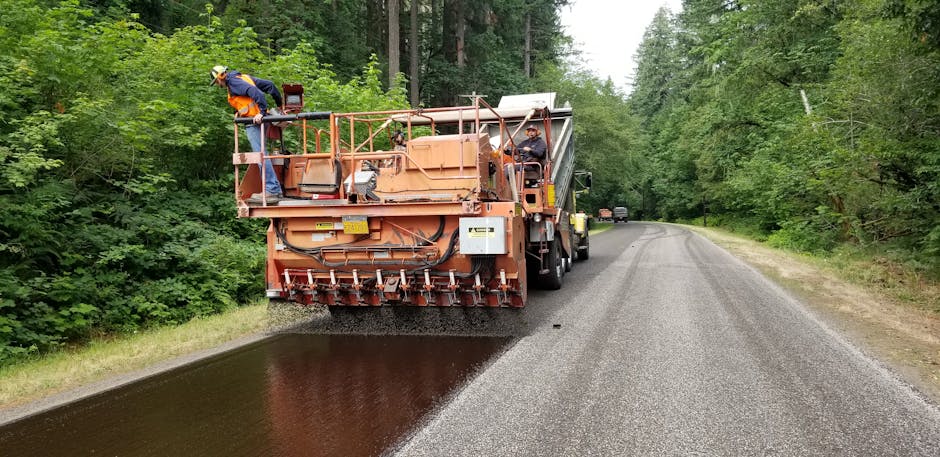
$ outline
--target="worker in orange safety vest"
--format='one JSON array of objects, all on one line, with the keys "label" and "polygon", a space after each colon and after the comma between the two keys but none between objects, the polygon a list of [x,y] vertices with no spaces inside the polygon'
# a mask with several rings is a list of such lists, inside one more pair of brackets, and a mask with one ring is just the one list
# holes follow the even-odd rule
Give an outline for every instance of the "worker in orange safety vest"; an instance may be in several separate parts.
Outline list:
[{"label": "worker in orange safety vest", "polygon": [[[253,77],[228,68],[224,66],[219,65],[213,67],[209,73],[213,81],[209,84],[227,88],[228,95],[228,103],[235,109],[237,117],[252,117],[254,123],[246,128],[246,133],[254,151],[258,152],[263,150],[261,125],[263,117],[268,111],[265,94],[270,94],[275,102],[276,106],[282,106],[282,96],[272,81]],[[265,159],[264,166],[265,182],[263,192],[268,203],[274,203],[282,198],[282,190],[270,159]],[[248,199],[248,203],[262,203],[262,193],[256,193]],[[267,155],[266,147],[263,154]]]}]

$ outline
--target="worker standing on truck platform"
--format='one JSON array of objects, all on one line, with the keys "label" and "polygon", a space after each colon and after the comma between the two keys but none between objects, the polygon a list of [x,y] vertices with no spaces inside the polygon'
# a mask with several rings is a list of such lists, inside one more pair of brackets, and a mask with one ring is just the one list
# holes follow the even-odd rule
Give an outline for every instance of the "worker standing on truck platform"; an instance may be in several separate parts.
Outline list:
[{"label": "worker standing on truck platform", "polygon": [[[268,151],[262,149],[262,133],[260,125],[267,109],[266,93],[271,95],[277,106],[282,106],[282,96],[272,81],[253,77],[220,65],[212,68],[210,72],[212,79],[211,85],[216,85],[227,88],[228,94],[228,102],[236,111],[236,117],[252,117],[254,123],[246,127],[246,132],[254,152],[263,151],[266,156]],[[265,179],[263,187],[264,196],[268,203],[277,202],[282,196],[282,190],[270,159],[263,160]],[[246,201],[259,204],[262,200],[262,193],[256,193]]]}]

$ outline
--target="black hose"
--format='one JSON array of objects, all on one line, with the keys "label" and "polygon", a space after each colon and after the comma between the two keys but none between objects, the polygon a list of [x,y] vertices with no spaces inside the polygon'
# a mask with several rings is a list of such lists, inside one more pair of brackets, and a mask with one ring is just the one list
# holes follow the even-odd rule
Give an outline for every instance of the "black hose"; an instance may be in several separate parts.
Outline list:
[{"label": "black hose", "polygon": [[420,246],[426,246],[437,241],[443,233],[445,224],[445,216],[441,215],[440,218],[440,223],[437,232],[431,236],[428,240],[418,244]]},{"label": "black hose", "polygon": [[[447,249],[443,255],[435,261],[430,263],[422,263],[398,261],[362,261],[340,262],[327,262],[319,255],[319,248],[317,253],[305,254],[318,261],[325,266],[332,267],[340,267],[354,265],[402,265],[415,266],[418,267],[407,271],[409,273],[414,273],[426,269],[435,267],[447,261],[452,257],[455,248],[459,230],[454,230]],[[329,246],[332,248],[336,246]]]},{"label": "black hose", "polygon": [[[274,123],[304,119],[313,120],[325,120],[329,119],[332,113],[330,112],[302,112],[302,113],[287,115],[272,115],[264,116],[262,120],[263,123]],[[253,124],[253,117],[236,117],[233,122],[240,124]]]},{"label": "black hose", "polygon": [[[406,265],[402,262],[392,261],[379,263],[374,261],[366,262],[346,262],[340,263],[326,262],[319,253],[322,248],[299,248],[287,242],[283,232],[275,228],[275,233],[288,250],[299,254],[308,256],[328,267],[338,267],[354,265]],[[453,256],[459,236],[459,229],[455,229],[452,235],[446,251],[439,259],[431,263],[427,263],[417,268],[406,270],[405,274],[413,278],[417,274],[446,262]],[[485,268],[491,272],[489,278],[483,283],[491,281],[495,276],[493,265],[495,258],[491,256],[473,256],[471,271],[466,273],[454,273],[455,277],[464,279],[473,277]],[[449,277],[450,272],[439,272],[431,271],[428,275],[436,277]],[[376,278],[363,279],[363,284],[375,284]],[[329,246],[333,248],[345,246],[352,247],[348,244]],[[390,271],[390,277],[400,271]],[[315,272],[324,273],[328,272],[314,269]],[[437,233],[434,238],[439,238],[442,233]]]},{"label": "black hose", "polygon": [[[443,256],[435,262],[431,263],[422,263],[415,261],[382,261],[354,262],[347,262],[337,263],[325,261],[320,254],[322,249],[351,248],[356,248],[351,243],[347,243],[316,248],[305,248],[299,247],[287,241],[285,233],[279,229],[279,220],[276,220],[274,230],[278,239],[289,251],[310,257],[328,267],[338,267],[352,265],[390,265],[413,266],[418,268],[411,271],[419,271],[424,268],[429,268],[441,264],[452,256],[458,236],[458,230],[454,230],[452,237],[447,250]],[[399,245],[385,245],[384,247],[414,248],[419,246]],[[440,236],[443,229],[443,224],[433,238],[436,241]],[[367,237],[361,237],[353,242],[354,243],[364,240]]]}]

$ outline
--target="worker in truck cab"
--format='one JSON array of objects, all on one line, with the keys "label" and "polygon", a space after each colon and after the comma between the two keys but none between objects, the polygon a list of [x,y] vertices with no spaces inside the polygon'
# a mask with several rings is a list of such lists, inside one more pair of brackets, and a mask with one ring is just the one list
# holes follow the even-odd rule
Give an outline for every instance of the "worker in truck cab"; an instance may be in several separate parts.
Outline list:
[{"label": "worker in truck cab", "polygon": [[[538,162],[544,166],[544,161],[547,149],[547,144],[541,137],[541,131],[535,126],[530,125],[526,130],[527,139],[520,142],[516,145],[515,152],[518,154],[520,162]],[[524,174],[523,179],[526,187],[531,187],[537,185],[537,181],[540,177],[541,169],[535,165],[525,165]],[[512,155],[512,149],[508,148],[503,152],[508,155]]]},{"label": "worker in truck cab", "polygon": [[[268,108],[265,94],[270,94],[278,107],[282,105],[282,96],[272,81],[253,77],[228,68],[224,66],[214,66],[209,73],[213,81],[209,84],[226,88],[228,93],[228,102],[235,109],[237,117],[252,117],[254,123],[245,128],[250,143],[254,152],[263,151],[266,156],[268,151],[262,149],[262,134],[261,125],[264,115],[268,112]],[[277,202],[282,196],[282,189],[270,160],[266,158],[263,162],[265,180],[263,187],[264,196],[268,203]],[[260,204],[262,200],[262,193],[256,193],[249,198],[247,202]]]},{"label": "worker in truck cab", "polygon": [[407,151],[406,141],[404,133],[400,130],[396,130],[392,135],[391,140],[393,147],[394,151]]},{"label": "worker in truck cab", "polygon": [[[535,162],[544,163],[544,159],[547,151],[547,144],[541,137],[541,132],[536,126],[529,126],[526,130],[526,139],[516,145],[515,152],[519,154],[520,162]],[[507,148],[504,152],[508,155],[512,155],[512,150]]]}]

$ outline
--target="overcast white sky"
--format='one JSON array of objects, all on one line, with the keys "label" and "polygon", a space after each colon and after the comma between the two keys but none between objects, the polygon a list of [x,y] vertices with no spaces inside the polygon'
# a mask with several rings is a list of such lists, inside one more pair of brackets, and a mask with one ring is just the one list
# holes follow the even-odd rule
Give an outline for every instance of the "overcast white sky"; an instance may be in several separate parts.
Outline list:
[{"label": "overcast white sky", "polygon": [[571,5],[562,8],[562,23],[567,34],[574,39],[576,48],[583,52],[581,57],[594,72],[602,78],[610,77],[617,86],[629,91],[629,79],[635,68],[634,56],[647,27],[660,7],[665,6],[675,14],[681,10],[681,0],[573,0]]}]

